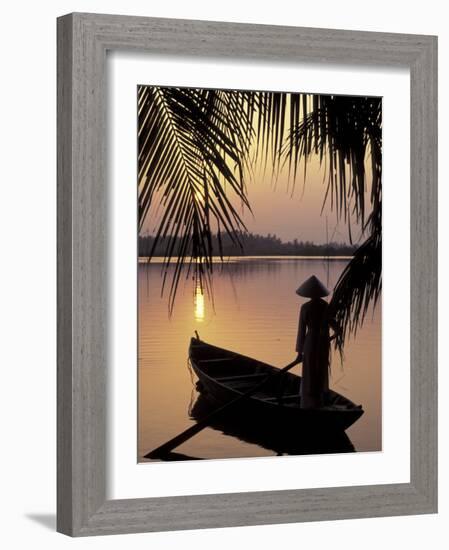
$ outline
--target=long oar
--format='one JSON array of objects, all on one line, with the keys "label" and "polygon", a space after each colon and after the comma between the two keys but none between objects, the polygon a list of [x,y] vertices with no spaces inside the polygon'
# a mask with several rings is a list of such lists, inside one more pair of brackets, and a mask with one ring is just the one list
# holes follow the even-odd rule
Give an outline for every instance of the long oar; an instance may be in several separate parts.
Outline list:
[{"label": "long oar", "polygon": [[269,375],[256,385],[244,393],[220,407],[200,421],[179,434],[167,442],[146,454],[144,458],[157,458],[166,454],[189,439],[209,425],[210,421],[223,412],[244,399],[249,397],[264,385],[270,379],[282,373],[286,372],[302,361],[295,360],[283,368]]}]

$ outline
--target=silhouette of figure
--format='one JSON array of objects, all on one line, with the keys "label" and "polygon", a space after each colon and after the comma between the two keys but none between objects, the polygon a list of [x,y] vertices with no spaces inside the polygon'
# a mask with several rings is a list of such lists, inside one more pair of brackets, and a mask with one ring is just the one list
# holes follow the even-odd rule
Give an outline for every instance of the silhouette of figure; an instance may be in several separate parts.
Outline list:
[{"label": "silhouette of figure", "polygon": [[336,332],[336,325],[329,313],[329,304],[321,298],[329,295],[329,291],[316,276],[311,276],[297,289],[296,293],[301,296],[311,298],[308,302],[304,303],[300,310],[296,348],[298,359],[303,361],[301,391],[301,408],[318,408],[323,406],[326,393],[329,389],[329,373],[330,345],[329,328],[332,327]]}]

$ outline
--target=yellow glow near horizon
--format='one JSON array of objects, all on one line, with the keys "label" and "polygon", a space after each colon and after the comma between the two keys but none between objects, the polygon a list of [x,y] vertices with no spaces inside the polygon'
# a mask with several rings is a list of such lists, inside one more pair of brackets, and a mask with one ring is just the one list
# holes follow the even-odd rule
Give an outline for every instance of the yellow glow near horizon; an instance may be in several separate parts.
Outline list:
[{"label": "yellow glow near horizon", "polygon": [[194,303],[194,314],[196,322],[203,322],[205,315],[205,310],[204,295],[203,291],[199,285],[195,288]]},{"label": "yellow glow near horizon", "polygon": [[[244,171],[245,183],[247,187],[247,197],[251,206],[251,211],[244,207],[232,187],[223,182],[226,197],[241,217],[243,222],[250,233],[263,235],[274,234],[285,242],[295,239],[323,244],[327,243],[328,239],[343,243],[349,242],[348,226],[345,220],[338,219],[335,207],[331,209],[330,196],[323,209],[323,203],[327,188],[329,171],[327,155],[322,159],[319,154],[312,151],[308,159],[306,173],[304,159],[300,158],[297,163],[296,181],[290,171],[288,162],[282,164],[275,174],[270,168],[274,162],[269,148],[267,155],[261,154],[256,158],[257,143],[254,139],[251,146],[250,157],[253,161],[251,168]],[[163,188],[155,192],[150,209],[143,224],[141,235],[154,235],[159,221],[165,212],[161,205]],[[370,194],[371,190],[370,157],[366,155],[367,177],[365,199],[367,209],[366,216],[370,214]],[[199,183],[192,192],[199,207],[205,204],[205,192]],[[355,242],[360,237],[361,227],[353,214],[349,214]],[[227,156],[226,163],[239,181],[240,175],[234,162]],[[217,220],[210,211],[210,224],[212,232],[217,232]],[[282,139],[287,139],[289,127],[287,122]],[[258,119],[256,115],[253,130],[257,132]],[[306,94],[308,103],[312,101],[312,94]],[[290,112],[288,107],[285,121],[289,120]],[[328,220],[329,234],[326,229],[326,219]],[[210,192],[210,200],[214,201],[214,195]],[[347,166],[349,179],[350,172]]]}]

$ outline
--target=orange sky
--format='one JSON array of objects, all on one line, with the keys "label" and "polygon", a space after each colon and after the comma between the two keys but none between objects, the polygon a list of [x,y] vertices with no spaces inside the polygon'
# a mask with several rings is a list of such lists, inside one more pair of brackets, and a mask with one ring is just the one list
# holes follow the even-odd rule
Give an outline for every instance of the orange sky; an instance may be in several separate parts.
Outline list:
[{"label": "orange sky", "polygon": [[[249,232],[265,235],[275,233],[283,242],[295,239],[302,241],[311,241],[321,244],[331,241],[343,243],[349,243],[348,226],[342,219],[339,224],[328,203],[321,214],[327,183],[324,164],[320,166],[318,155],[311,154],[307,167],[307,175],[304,181],[304,164],[302,160],[298,167],[295,186],[288,182],[288,170],[287,166],[279,173],[276,185],[272,180],[272,174],[269,160],[265,175],[263,171],[264,159],[259,158],[251,179],[247,176],[247,191],[253,214],[246,211],[240,212]],[[161,212],[157,205],[157,194],[154,198],[155,206],[151,208],[143,225],[141,234],[153,234]],[[360,234],[356,221],[352,218],[351,226],[353,240],[356,244]],[[366,205],[370,203],[367,188]]]},{"label": "orange sky", "polygon": [[288,180],[287,170],[282,171],[276,182],[272,182],[271,173],[264,176],[260,173],[254,180],[248,184],[248,193],[249,201],[253,210],[254,217],[249,213],[243,217],[250,232],[264,234],[270,233],[275,234],[284,241],[292,240],[296,238],[300,241],[309,240],[318,243],[326,243],[326,216],[328,225],[328,239],[339,242],[349,242],[347,227],[344,222],[338,223],[334,213],[327,204],[321,214],[326,189],[327,181],[323,181],[324,175],[324,167],[320,168],[318,158],[314,157],[308,164],[306,177],[304,181],[302,162],[295,184]]},{"label": "orange sky", "polygon": [[[300,241],[309,240],[319,244],[327,242],[326,229],[326,216],[328,224],[328,241],[349,242],[347,225],[343,221],[337,222],[336,216],[327,204],[321,213],[326,184],[323,180],[324,174],[324,167],[320,168],[317,156],[308,163],[306,181],[304,181],[302,164],[294,188],[288,182],[287,170],[281,172],[276,183],[272,182],[271,174],[268,168],[264,177],[261,170],[257,171],[252,181],[248,181],[248,197],[253,211],[253,215],[247,211],[243,211],[243,219],[250,232],[265,235],[269,233],[275,234],[285,242],[296,238]],[[156,213],[156,208],[151,208],[142,230],[142,234],[153,233],[159,217]],[[354,220],[352,224],[353,238],[357,238],[360,232],[356,230],[357,225]]]}]

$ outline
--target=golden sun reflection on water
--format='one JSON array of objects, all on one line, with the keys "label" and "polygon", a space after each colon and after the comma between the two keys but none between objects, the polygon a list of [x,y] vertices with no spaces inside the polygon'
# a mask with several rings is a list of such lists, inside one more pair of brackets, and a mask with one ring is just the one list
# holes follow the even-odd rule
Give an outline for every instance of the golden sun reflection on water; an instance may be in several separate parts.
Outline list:
[{"label": "golden sun reflection on water", "polygon": [[202,288],[198,285],[195,290],[194,301],[194,316],[196,321],[201,322],[204,320],[205,314],[204,293]]}]

